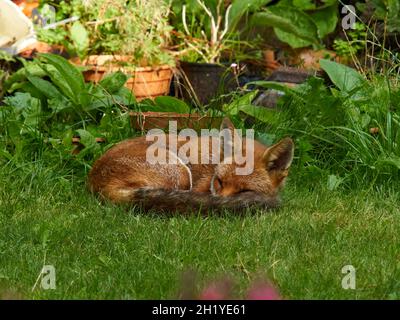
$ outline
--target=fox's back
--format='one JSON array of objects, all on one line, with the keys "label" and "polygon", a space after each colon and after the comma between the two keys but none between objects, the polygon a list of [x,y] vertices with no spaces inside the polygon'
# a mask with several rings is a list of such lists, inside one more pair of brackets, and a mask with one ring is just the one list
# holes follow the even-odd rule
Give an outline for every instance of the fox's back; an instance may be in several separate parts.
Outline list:
[{"label": "fox's back", "polygon": [[138,188],[145,186],[151,186],[155,188],[178,189],[186,190],[191,188],[191,177],[187,167],[180,163],[172,164],[162,164],[158,163],[152,164],[147,161],[147,151],[153,142],[146,140],[145,136],[132,139],[126,140],[119,143],[110,149],[101,157],[96,161],[89,175],[89,184],[92,192],[99,193],[113,201],[120,202],[125,196],[121,190],[126,190]]}]

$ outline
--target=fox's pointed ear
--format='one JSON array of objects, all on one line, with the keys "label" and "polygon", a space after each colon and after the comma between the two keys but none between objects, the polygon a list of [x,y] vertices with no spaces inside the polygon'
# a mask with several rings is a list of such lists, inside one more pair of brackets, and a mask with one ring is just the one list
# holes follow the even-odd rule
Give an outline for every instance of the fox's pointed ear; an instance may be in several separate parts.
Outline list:
[{"label": "fox's pointed ear", "polygon": [[264,152],[263,159],[265,162],[267,170],[281,170],[279,171],[287,170],[290,166],[293,160],[294,146],[293,140],[289,138],[285,138],[269,148]]},{"label": "fox's pointed ear", "polygon": [[220,128],[220,135],[223,139],[222,138],[220,146],[223,156],[224,154],[224,159],[227,154],[231,154],[229,150],[236,151],[234,150],[239,150],[239,149],[242,145],[242,139],[240,135],[238,133],[230,119],[227,117],[225,117],[222,122]]},{"label": "fox's pointed ear", "polygon": [[227,129],[231,131],[233,131],[235,129],[233,123],[231,121],[228,117],[224,117],[224,119],[223,119],[220,127],[220,131]]}]

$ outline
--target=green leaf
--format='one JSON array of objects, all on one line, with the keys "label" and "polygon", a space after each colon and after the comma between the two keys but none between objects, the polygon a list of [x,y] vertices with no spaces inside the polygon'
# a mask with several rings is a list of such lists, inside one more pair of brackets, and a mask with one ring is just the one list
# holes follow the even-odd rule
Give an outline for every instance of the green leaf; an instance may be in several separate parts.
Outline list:
[{"label": "green leaf", "polygon": [[119,71],[114,73],[106,75],[99,83],[99,85],[105,90],[109,93],[114,93],[120,90],[125,84],[128,79],[127,75]]},{"label": "green leaf", "polygon": [[266,123],[272,123],[275,121],[276,117],[276,111],[263,107],[256,106],[252,105],[243,105],[239,107],[239,111],[243,112],[255,118],[256,119]]},{"label": "green leaf", "polygon": [[61,99],[56,98],[54,99],[49,99],[47,100],[48,106],[54,113],[58,113],[63,111],[73,113],[74,111],[73,105],[67,100],[65,99],[59,100]]},{"label": "green leaf", "polygon": [[312,10],[316,9],[316,6],[313,0],[293,0],[293,5],[302,10]]},{"label": "green leaf", "polygon": [[313,20],[306,14],[300,10],[289,6],[279,5],[270,7],[263,12],[255,13],[251,20],[251,24],[257,26],[269,26],[274,27],[274,30],[278,38],[282,41],[287,43],[294,48],[304,47],[312,44],[319,45],[318,29]]},{"label": "green leaf", "polygon": [[222,109],[225,112],[232,115],[237,115],[239,112],[241,107],[244,106],[251,105],[258,92],[258,90],[254,90],[246,94],[239,98],[234,100],[234,101],[227,105],[224,105]]},{"label": "green leaf", "polygon": [[244,95],[238,99],[237,99],[228,105],[223,105],[223,111],[230,115],[237,115],[242,112],[255,118],[263,122],[272,123],[276,116],[276,112],[270,109],[253,105],[252,106],[252,102],[256,96],[259,91],[255,90]]},{"label": "green leaf", "polygon": [[91,156],[96,155],[100,152],[101,148],[97,142],[96,143],[96,139],[89,131],[82,129],[80,129],[76,131],[79,134],[80,138],[80,142],[83,146],[84,144],[84,149],[79,152],[78,157],[78,158],[83,159],[86,155],[90,154],[93,155]]},{"label": "green leaf", "polygon": [[79,135],[80,139],[80,143],[86,147],[92,147],[96,145],[96,140],[94,136],[88,131],[83,129],[80,129],[76,130]]},{"label": "green leaf", "polygon": [[324,59],[320,59],[320,64],[322,69],[326,72],[333,83],[342,91],[346,93],[350,93],[354,89],[361,86],[365,83],[364,77],[354,69],[349,67],[342,64],[336,63],[336,62]]},{"label": "green leaf", "polygon": [[63,95],[64,97],[68,98],[71,102],[75,104],[79,104],[79,102],[75,100],[75,94],[72,90],[68,83],[63,79],[60,72],[52,65],[48,64],[49,65],[44,65],[43,67],[51,81],[59,90]]},{"label": "green leaf", "polygon": [[7,97],[4,100],[5,104],[10,106],[16,109],[17,112],[21,111],[24,109],[29,107],[31,103],[32,96],[28,93],[17,92],[15,95]]},{"label": "green leaf", "polygon": [[40,59],[54,66],[61,76],[61,80],[67,84],[71,90],[74,103],[78,105],[86,106],[89,101],[88,93],[87,95],[84,79],[82,73],[75,66],[70,63],[64,58],[60,56],[52,54],[41,54]]},{"label": "green leaf", "polygon": [[18,89],[18,85],[22,82],[25,81],[28,74],[39,77],[43,77],[46,76],[46,72],[40,67],[36,61],[34,62],[26,62],[24,63],[24,67],[20,69],[7,78],[9,79],[4,82],[3,87],[4,90],[10,93]]},{"label": "green leaf", "polygon": [[24,125],[22,131],[21,129],[21,133],[24,133],[32,130],[33,129],[37,129],[40,122],[40,119],[43,117],[40,100],[32,97],[30,101],[30,105],[26,108],[24,109],[22,113],[25,119],[24,120]]},{"label": "green leaf", "polygon": [[244,15],[250,11],[257,11],[263,6],[272,1],[270,0],[249,0],[245,1],[241,0],[234,0],[233,2],[232,0],[232,5],[229,14],[229,26],[230,30],[233,30],[236,26],[237,24]]},{"label": "green leaf", "polygon": [[46,99],[46,98],[40,90],[39,90],[28,81],[29,82],[23,82],[16,84],[13,85],[13,89],[14,88],[18,90],[18,92],[23,92],[30,93],[32,97],[38,98],[41,100],[45,101]]},{"label": "green leaf", "polygon": [[134,105],[137,103],[136,99],[131,90],[124,86],[113,95],[116,96],[123,101],[122,104],[124,104],[126,106]]},{"label": "green leaf", "polygon": [[292,89],[286,85],[281,83],[281,82],[270,81],[258,80],[259,81],[254,81],[246,83],[246,87],[250,85],[260,86],[260,87],[277,90],[280,91],[287,93],[292,91]]},{"label": "green leaf", "polygon": [[28,75],[27,78],[32,85],[48,98],[51,99],[53,98],[62,100],[63,96],[58,90],[51,82],[47,81],[35,76],[32,76]]},{"label": "green leaf", "polygon": [[190,111],[190,107],[183,101],[173,97],[167,96],[158,96],[160,97],[156,97],[154,101],[159,111],[168,112],[185,113],[189,113]]},{"label": "green leaf", "polygon": [[89,47],[89,38],[88,33],[85,27],[78,21],[76,21],[72,26],[70,30],[70,36],[73,43],[78,54],[81,58],[83,58],[87,51]]},{"label": "green leaf", "polygon": [[337,5],[337,4],[333,5],[317,11],[315,13],[311,14],[311,17],[315,24],[317,25],[319,38],[322,39],[327,35],[335,30],[337,24],[338,18],[338,13],[337,15],[338,10]]}]

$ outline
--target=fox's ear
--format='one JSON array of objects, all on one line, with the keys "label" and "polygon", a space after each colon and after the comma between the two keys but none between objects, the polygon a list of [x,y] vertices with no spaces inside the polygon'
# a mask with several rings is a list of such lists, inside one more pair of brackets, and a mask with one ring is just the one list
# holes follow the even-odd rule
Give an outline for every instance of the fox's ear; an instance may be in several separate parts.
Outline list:
[{"label": "fox's ear", "polygon": [[[240,135],[238,133],[230,119],[227,117],[225,117],[222,122],[220,128],[220,134],[222,134],[222,136],[223,140],[221,140],[220,149],[221,147],[222,154],[227,154],[224,152],[229,152],[229,148],[231,151],[233,146],[233,150],[239,150],[242,144],[242,139]],[[224,148],[228,148],[227,150]]]},{"label": "fox's ear", "polygon": [[229,131],[233,131],[235,129],[233,124],[229,118],[228,117],[224,117],[224,119],[223,119],[220,127],[220,131],[222,131],[226,129],[231,130]]},{"label": "fox's ear", "polygon": [[285,138],[269,148],[264,152],[263,159],[265,163],[268,170],[287,170],[290,166],[292,162],[293,158],[294,149],[294,145],[293,141],[289,138]]}]

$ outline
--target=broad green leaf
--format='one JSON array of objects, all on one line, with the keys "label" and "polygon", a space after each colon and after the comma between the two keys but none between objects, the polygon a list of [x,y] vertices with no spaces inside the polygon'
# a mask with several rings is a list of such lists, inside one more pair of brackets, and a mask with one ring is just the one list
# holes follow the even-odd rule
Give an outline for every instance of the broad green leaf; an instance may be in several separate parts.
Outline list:
[{"label": "broad green leaf", "polygon": [[14,91],[19,88],[18,87],[19,83],[25,80],[26,80],[27,73],[28,74],[39,77],[43,77],[47,74],[46,73],[36,62],[25,62],[25,63],[24,67],[15,72],[10,76],[8,78],[4,83],[3,86],[3,90],[5,90],[10,93]]},{"label": "broad green leaf", "polygon": [[251,24],[257,26],[272,26],[278,38],[282,41],[288,43],[291,47],[296,48],[307,46],[312,44],[319,45],[318,29],[313,20],[306,14],[300,10],[293,7],[280,5],[270,7],[263,12],[255,13],[251,20]]},{"label": "broad green leaf", "polygon": [[62,144],[66,146],[70,146],[72,145],[73,131],[70,129],[66,131],[63,136],[62,140]]},{"label": "broad green leaf", "polygon": [[240,106],[239,111],[243,112],[263,122],[268,123],[273,123],[276,118],[276,111],[263,107],[261,107],[253,105],[244,105]]},{"label": "broad green leaf", "polygon": [[48,98],[50,99],[54,98],[55,99],[60,99],[60,101],[63,97],[61,93],[58,90],[52,83],[48,81],[35,76],[32,76],[28,75],[27,77],[30,83],[44,95]]},{"label": "broad green leaf", "polygon": [[168,112],[185,113],[189,113],[190,111],[190,107],[183,101],[173,97],[169,96],[160,96],[155,98],[154,102],[155,102],[157,108],[159,108],[159,111]]},{"label": "broad green leaf", "polygon": [[114,93],[120,90],[124,85],[128,79],[127,75],[119,71],[114,73],[106,75],[99,83],[99,85],[105,90],[109,93]]},{"label": "broad green leaf", "polygon": [[96,140],[94,136],[88,131],[83,129],[78,129],[77,132],[79,135],[80,139],[80,143],[86,147],[93,147],[95,144],[96,146]]},{"label": "broad green leaf", "polygon": [[250,11],[257,11],[263,6],[272,1],[270,0],[249,0],[245,1],[241,0],[234,0],[233,2],[232,0],[232,5],[229,14],[229,26],[230,30],[233,30],[236,26],[237,24],[244,15]]},{"label": "broad green leaf", "polygon": [[46,62],[54,66],[60,74],[62,80],[66,82],[70,88],[73,94],[75,104],[80,104],[85,107],[89,101],[88,95],[85,89],[85,84],[83,76],[81,72],[75,66],[70,63],[64,58],[60,56],[52,54],[41,54],[40,58]]},{"label": "broad green leaf", "polygon": [[276,112],[270,109],[253,105],[252,106],[252,102],[256,96],[259,91],[255,90],[246,94],[228,105],[223,105],[223,110],[228,114],[232,115],[236,115],[242,112],[255,118],[263,122],[272,123],[276,116]]},{"label": "broad green leaf", "polygon": [[37,129],[38,126],[41,118],[43,117],[40,100],[33,97],[30,101],[30,105],[29,107],[24,109],[23,111],[23,115],[25,119],[24,122],[24,126],[22,131],[21,129],[21,133],[24,133],[25,131],[29,131],[33,129]]},{"label": "broad green leaf", "polygon": [[312,10],[316,9],[316,5],[313,0],[293,0],[293,5],[302,10]]},{"label": "broad green leaf", "polygon": [[17,112],[21,111],[26,108],[29,108],[31,104],[32,96],[28,93],[17,92],[15,95],[7,97],[4,99],[4,103],[14,108]]},{"label": "broad green leaf", "polygon": [[239,112],[241,107],[244,106],[251,105],[259,90],[255,90],[250,92],[235,100],[229,104],[222,107],[223,111],[232,115],[237,115]]},{"label": "broad green leaf", "polygon": [[62,77],[60,72],[52,65],[44,65],[43,67],[46,71],[48,76],[53,84],[58,87],[59,91],[74,104],[78,104],[80,103],[74,99],[76,99],[75,94],[69,85]]},{"label": "broad green leaf", "polygon": [[[108,95],[100,97],[94,97],[91,102],[85,109],[85,111],[89,111],[98,109],[99,110],[104,110],[105,108],[109,108],[116,105],[128,105],[126,100],[125,97],[115,94],[117,95]],[[148,110],[151,111],[155,111],[153,110]]]},{"label": "broad green leaf", "polygon": [[137,103],[136,99],[131,90],[124,86],[114,94],[114,96],[118,96],[123,102],[124,100],[123,104],[126,106],[134,105]]},{"label": "broad green leaf", "polygon": [[286,85],[285,85],[280,82],[270,81],[265,81],[261,80],[257,81],[248,82],[246,85],[247,86],[252,85],[259,86],[265,88],[272,89],[284,92],[291,92],[292,90],[291,88]]},{"label": "broad green leaf", "polygon": [[48,106],[54,113],[58,113],[62,111],[69,112],[74,112],[73,106],[69,101],[65,99],[60,99],[56,98],[54,99],[49,99],[47,100]]},{"label": "broad green leaf", "polygon": [[364,77],[354,69],[349,67],[342,64],[336,63],[336,62],[324,59],[320,59],[320,63],[321,67],[328,75],[331,80],[342,92],[349,93],[354,89],[361,86],[365,83]]},{"label": "broad green leaf", "polygon": [[79,152],[78,156],[77,157],[81,159],[85,157],[88,153],[93,155],[99,153],[101,148],[100,147],[98,143],[97,144],[96,139],[88,130],[80,129],[76,131],[79,134],[80,138],[80,142],[85,148]]},{"label": "broad green leaf", "polygon": [[19,85],[16,84],[15,83],[13,87],[16,88],[18,87],[18,92],[23,92],[30,93],[32,97],[39,98],[39,99],[44,101],[46,100],[46,96],[39,90],[28,81],[25,82],[25,81],[18,84]]},{"label": "broad green leaf", "polygon": [[70,36],[73,43],[79,56],[82,58],[84,56],[87,51],[89,47],[89,36],[87,31],[85,27],[78,21],[74,22],[70,30]]},{"label": "broad green leaf", "polygon": [[337,4],[334,5],[326,7],[323,9],[315,11],[311,16],[312,19],[317,26],[318,30],[319,38],[322,39],[327,35],[335,30],[337,24],[338,18],[338,11]]}]

